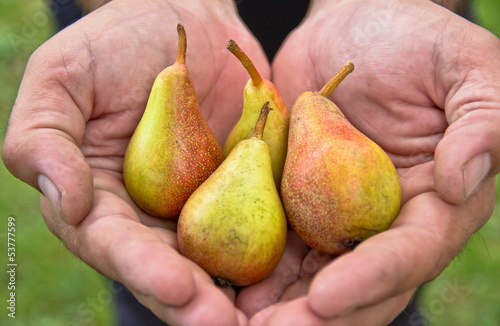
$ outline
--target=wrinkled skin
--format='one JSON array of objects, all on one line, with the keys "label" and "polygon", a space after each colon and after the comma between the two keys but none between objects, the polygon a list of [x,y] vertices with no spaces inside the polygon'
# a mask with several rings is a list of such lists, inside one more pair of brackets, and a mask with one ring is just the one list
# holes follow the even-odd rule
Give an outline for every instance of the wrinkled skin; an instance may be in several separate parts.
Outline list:
[{"label": "wrinkled skin", "polygon": [[[234,292],[221,292],[204,271],[178,253],[174,222],[152,218],[135,206],[124,188],[122,172],[123,157],[128,142],[143,113],[154,79],[161,70],[174,62],[177,54],[177,37],[176,26],[179,21],[185,26],[188,40],[186,63],[194,81],[199,102],[204,115],[221,144],[241,111],[242,92],[249,74],[225,47],[230,38],[236,39],[252,58],[262,75],[269,78],[270,67],[260,47],[237,16],[235,9],[229,1],[191,1],[185,4],[174,1],[149,1],[140,4],[136,1],[116,0],[91,13],[58,34],[37,50],[30,59],[9,123],[8,133],[2,149],[2,157],[13,174],[54,199],[52,207],[44,196],[41,201],[42,212],[48,227],[73,253],[102,274],[124,283],[140,301],[161,318],[173,325],[234,325],[247,319],[233,306]],[[59,194],[49,189],[47,178],[57,187]]]},{"label": "wrinkled skin", "polygon": [[[357,67],[342,83],[332,97],[351,122],[388,152],[398,171],[402,186],[403,206],[391,229],[363,242],[352,252],[337,259],[309,250],[298,241],[291,246],[279,269],[263,284],[241,291],[237,304],[245,313],[255,313],[263,308],[257,302],[274,302],[281,296],[281,303],[270,306],[254,316],[251,325],[380,325],[389,323],[405,307],[419,285],[436,277],[460,251],[471,234],[481,228],[491,215],[494,204],[495,186],[494,176],[498,173],[500,106],[500,41],[495,36],[440,7],[427,1],[316,1],[305,22],[286,40],[273,65],[273,80],[289,106],[301,92],[311,89],[317,90],[349,60]],[[475,181],[487,172],[482,183],[474,190]]]},{"label": "wrinkled skin", "polygon": [[[490,217],[494,205],[495,175],[499,172],[500,110],[500,41],[485,30],[428,1],[315,1],[305,21],[285,42],[272,65],[272,78],[289,108],[301,91],[318,90],[349,59],[357,68],[339,87],[332,98],[354,125],[388,151],[401,179],[404,206],[391,229],[367,240],[350,253],[337,258],[311,251],[290,231],[286,252],[278,268],[269,278],[236,294],[216,287],[206,273],[178,253],[174,224],[152,218],[134,206],[123,185],[121,171],[125,147],[144,109],[155,74],[175,60],[176,44],[175,24],[182,21],[188,33],[188,66],[194,80],[202,111],[221,143],[241,113],[241,92],[248,77],[240,63],[223,50],[228,39],[235,38],[266,78],[271,75],[269,66],[257,42],[238,19],[233,7],[224,1],[189,1],[182,8],[169,1],[136,3],[126,0],[115,0],[50,39],[31,57],[12,113],[1,156],[12,174],[43,192],[41,207],[47,226],[77,256],[104,275],[124,283],[145,306],[171,325],[245,325],[250,319],[250,325],[375,325],[387,323],[403,310],[419,285],[436,277],[459,252],[473,232],[479,230]],[[51,190],[49,178],[59,191]]]}]

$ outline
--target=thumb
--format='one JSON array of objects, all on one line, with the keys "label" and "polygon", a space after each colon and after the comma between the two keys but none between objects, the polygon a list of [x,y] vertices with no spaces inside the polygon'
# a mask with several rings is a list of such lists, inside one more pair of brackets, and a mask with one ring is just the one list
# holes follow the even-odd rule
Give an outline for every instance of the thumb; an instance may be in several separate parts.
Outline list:
[{"label": "thumb", "polygon": [[[435,163],[434,176],[436,189],[443,199],[457,206],[466,200],[488,179],[494,178],[496,174],[500,172],[499,162],[500,156],[500,119],[500,100],[495,100],[491,100],[465,104],[455,112],[465,111],[465,107],[478,107],[465,113],[451,123],[437,147],[435,153]],[[495,95],[500,98],[500,86]]]},{"label": "thumb", "polygon": [[[436,189],[443,199],[457,206],[465,201],[483,185],[485,181],[493,178],[500,170],[499,162],[500,158],[500,102],[500,63],[497,59],[500,55],[500,43],[498,38],[484,29],[474,25],[473,29],[469,28],[468,44],[463,40],[459,47],[465,51],[450,51],[453,47],[444,47],[442,53],[443,57],[456,58],[445,65],[446,60],[438,60],[436,71],[444,72],[436,78],[441,84],[439,88],[448,90],[444,104],[446,114],[449,125],[435,152],[435,163],[434,176]],[[483,55],[476,55],[480,50]],[[453,65],[452,71],[448,68]]]},{"label": "thumb", "polygon": [[6,136],[2,146],[2,158],[5,165],[13,175],[40,191],[50,202],[54,211],[68,224],[75,225],[82,221],[91,209],[93,195],[93,184],[91,171],[78,147],[82,141],[85,130],[85,115],[79,108],[74,99],[62,85],[61,78],[51,78],[55,73],[39,67],[45,65],[35,64],[39,60],[35,53],[28,65],[13,109],[10,117]]}]

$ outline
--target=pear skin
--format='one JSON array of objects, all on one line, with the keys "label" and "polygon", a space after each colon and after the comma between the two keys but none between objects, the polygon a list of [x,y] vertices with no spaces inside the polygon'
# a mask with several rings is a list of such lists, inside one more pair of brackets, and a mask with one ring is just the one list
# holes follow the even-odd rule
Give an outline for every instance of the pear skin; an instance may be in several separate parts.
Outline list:
[{"label": "pear skin", "polygon": [[197,99],[193,82],[185,64],[186,38],[184,29],[180,23],[177,27],[179,38],[178,56],[174,64],[161,71],[154,82],[145,111],[129,143],[125,154],[123,167],[124,181],[128,192],[137,205],[151,215],[163,218],[177,218],[184,204],[192,193],[220,164],[224,158],[222,150],[213,133],[201,113]]},{"label": "pear skin", "polygon": [[387,229],[398,214],[401,203],[401,190],[398,174],[388,155],[375,143],[355,128],[345,117],[338,107],[328,98],[341,80],[355,68],[349,63],[319,92],[305,92],[298,97],[291,111],[288,152],[283,174],[281,191],[283,203],[289,223],[298,236],[310,247],[322,252],[334,255],[346,252],[365,239]]},{"label": "pear skin", "polygon": [[[261,140],[263,127],[256,127],[252,137],[239,142],[220,166],[190,197],[183,208],[178,221],[177,233],[180,253],[195,262],[220,283],[242,286],[253,284],[265,278],[275,269],[282,257],[286,242],[287,225],[285,213],[273,178],[270,154],[267,144]],[[266,112],[259,121],[261,126],[264,118],[264,125]]]},{"label": "pear skin", "polygon": [[244,89],[243,96],[243,105],[242,114],[239,120],[230,132],[223,147],[224,154],[227,156],[239,141],[249,138],[252,134],[264,103],[269,102],[269,106],[273,108],[273,114],[269,115],[264,132],[263,139],[268,145],[270,150],[273,169],[273,174],[278,190],[280,185],[287,149],[288,140],[289,112],[277,89],[274,84],[270,81],[261,77],[252,62],[234,40],[230,40],[227,47],[242,63],[249,73],[250,77]]}]

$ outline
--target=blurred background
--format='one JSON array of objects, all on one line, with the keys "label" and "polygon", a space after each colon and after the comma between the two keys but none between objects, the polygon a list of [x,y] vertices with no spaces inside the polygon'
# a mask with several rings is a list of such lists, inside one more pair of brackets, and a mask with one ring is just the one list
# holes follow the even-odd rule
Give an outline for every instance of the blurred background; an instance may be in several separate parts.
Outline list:
[{"label": "blurred background", "polygon": [[[36,191],[13,177],[0,161],[0,268],[6,271],[0,270],[0,325],[72,326],[77,325],[113,325],[114,317],[112,294],[121,290],[116,288],[106,279],[71,254],[58,239],[49,232],[44,223],[39,210],[39,195]],[[424,320],[430,326],[452,325],[459,326],[485,326],[500,325],[500,242],[500,186],[497,185],[497,206],[491,219],[482,229],[473,236],[462,252],[438,278],[422,287],[419,299]],[[57,31],[57,25],[47,0],[0,0],[0,144],[3,140],[8,119],[28,59],[32,52]],[[15,218],[16,270],[16,319],[9,318],[7,308],[9,275],[7,271],[7,230],[9,217]],[[474,21],[500,36],[500,0],[473,0],[471,8],[471,16]]]}]

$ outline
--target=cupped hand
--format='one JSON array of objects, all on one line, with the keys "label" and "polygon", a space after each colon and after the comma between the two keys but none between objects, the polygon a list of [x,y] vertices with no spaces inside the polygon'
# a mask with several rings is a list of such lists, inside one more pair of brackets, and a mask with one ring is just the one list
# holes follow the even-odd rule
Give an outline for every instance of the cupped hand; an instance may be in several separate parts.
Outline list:
[{"label": "cupped hand", "polygon": [[152,218],[135,206],[124,187],[122,177],[123,156],[129,140],[143,113],[153,81],[160,71],[175,61],[177,49],[176,25],[180,21],[186,28],[188,43],[186,64],[194,80],[201,110],[221,143],[240,114],[244,86],[249,77],[244,68],[224,47],[232,37],[244,48],[264,76],[270,76],[270,67],[260,47],[239,19],[233,2],[225,0],[180,2],[172,1],[149,1],[140,4],[136,1],[115,0],[88,15],[56,35],[37,50],[30,59],[10,118],[8,130],[2,150],[2,157],[9,170],[20,179],[41,191],[41,207],[47,226],[75,254],[102,274],[124,283],[139,300],[161,318],[172,325],[234,325],[246,322],[246,317],[233,306],[234,293],[220,291],[205,272],[178,253],[174,222]]},{"label": "cupped hand", "polygon": [[419,286],[435,278],[459,252],[473,233],[481,228],[490,217],[494,206],[495,176],[499,171],[500,111],[500,41],[490,33],[430,1],[379,1],[373,0],[321,1],[314,1],[305,20],[286,40],[273,63],[273,80],[290,108],[298,94],[308,90],[318,90],[349,60],[357,67],[341,84],[332,97],[353,125],[379,144],[390,156],[399,173],[403,194],[401,211],[391,228],[363,242],[353,251],[339,257],[332,257],[308,250],[298,239],[292,237],[282,263],[271,277],[254,288],[241,291],[236,305],[249,315],[253,315],[250,325],[386,325],[403,310]]}]

